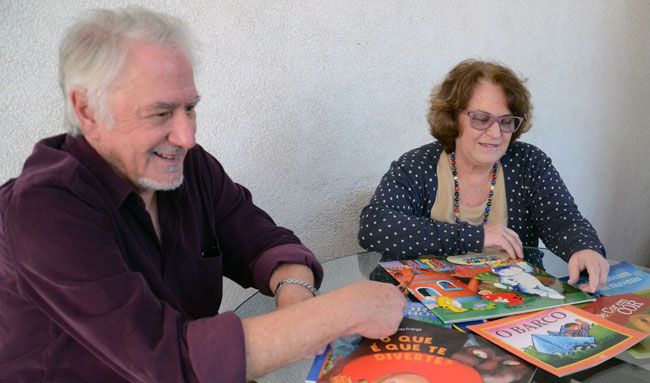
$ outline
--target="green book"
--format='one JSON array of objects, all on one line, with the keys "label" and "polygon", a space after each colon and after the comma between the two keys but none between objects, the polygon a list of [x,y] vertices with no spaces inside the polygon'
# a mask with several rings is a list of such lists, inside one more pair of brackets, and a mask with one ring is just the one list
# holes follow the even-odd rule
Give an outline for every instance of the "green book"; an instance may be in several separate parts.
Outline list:
[{"label": "green book", "polygon": [[379,263],[399,284],[402,289],[409,292],[414,298],[420,301],[445,323],[453,323],[495,318],[566,305],[594,301],[593,297],[568,284],[557,279],[540,268],[520,260],[512,260],[505,254],[483,254],[471,253],[466,255],[439,258],[432,257],[409,260],[385,261]]}]

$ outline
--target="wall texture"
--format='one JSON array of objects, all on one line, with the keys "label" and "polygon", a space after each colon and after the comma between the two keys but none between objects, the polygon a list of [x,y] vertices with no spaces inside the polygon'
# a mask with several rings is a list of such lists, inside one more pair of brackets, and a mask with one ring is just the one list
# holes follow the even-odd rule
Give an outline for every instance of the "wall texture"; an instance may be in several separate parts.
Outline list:
[{"label": "wall texture", "polygon": [[521,139],[537,145],[551,156],[582,211],[596,227],[611,257],[650,266],[650,150],[650,123],[647,117],[650,97],[650,1],[334,1],[140,1],[5,1],[0,2],[0,77],[1,181],[17,175],[35,140],[62,131],[62,100],[56,81],[58,40],[73,17],[86,8],[142,5],[177,15],[188,21],[202,42],[196,82],[203,99],[199,107],[199,142],[219,158],[234,179],[250,188],[258,205],[266,209],[279,224],[292,228],[323,261],[360,250],[356,238],[358,216],[391,161],[407,150],[430,141],[425,118],[429,91],[458,61],[471,57],[501,61],[526,77],[535,103],[534,128]]}]

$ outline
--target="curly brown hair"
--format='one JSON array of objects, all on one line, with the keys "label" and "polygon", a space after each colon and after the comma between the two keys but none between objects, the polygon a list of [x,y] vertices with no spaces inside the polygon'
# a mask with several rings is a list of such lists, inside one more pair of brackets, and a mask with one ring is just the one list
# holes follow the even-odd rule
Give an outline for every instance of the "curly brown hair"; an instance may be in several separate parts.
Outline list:
[{"label": "curly brown hair", "polygon": [[511,113],[524,119],[519,129],[512,134],[510,144],[516,141],[521,135],[529,130],[531,126],[530,122],[532,111],[532,106],[530,100],[530,94],[520,78],[510,69],[499,64],[471,59],[463,61],[451,70],[442,83],[434,88],[431,95],[431,104],[427,116],[431,134],[442,144],[444,150],[449,153],[455,150],[455,141],[461,133],[458,121],[459,113],[466,108],[472,96],[475,86],[482,80],[487,80],[502,87],[506,95]]}]

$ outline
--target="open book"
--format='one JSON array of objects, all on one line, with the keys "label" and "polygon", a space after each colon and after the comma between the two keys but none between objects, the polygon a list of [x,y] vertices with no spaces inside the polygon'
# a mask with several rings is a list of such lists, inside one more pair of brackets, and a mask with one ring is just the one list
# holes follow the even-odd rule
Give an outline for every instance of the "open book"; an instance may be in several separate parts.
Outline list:
[{"label": "open book", "polygon": [[445,323],[454,323],[482,319],[488,319],[535,311],[547,308],[584,302],[595,301],[593,297],[561,281],[542,270],[524,261],[509,259],[506,254],[469,254],[442,258],[424,258],[412,260],[385,261],[379,263],[401,286],[433,312]]}]

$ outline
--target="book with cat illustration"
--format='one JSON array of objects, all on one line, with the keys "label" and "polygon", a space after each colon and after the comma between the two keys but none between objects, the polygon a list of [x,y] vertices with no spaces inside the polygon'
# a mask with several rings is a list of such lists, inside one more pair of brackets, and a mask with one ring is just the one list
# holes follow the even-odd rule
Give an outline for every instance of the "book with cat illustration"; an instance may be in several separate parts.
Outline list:
[{"label": "book with cat illustration", "polygon": [[470,254],[443,258],[423,258],[411,260],[385,261],[379,263],[399,284],[402,289],[407,290],[415,298],[420,301],[445,323],[453,323],[484,319],[496,318],[570,304],[594,301],[593,297],[568,284],[557,279],[540,268],[523,261],[510,259],[506,256],[500,256],[481,254]]},{"label": "book with cat illustration", "polygon": [[355,349],[346,357],[337,362],[329,371],[318,380],[319,383],[374,383],[406,381],[411,382],[443,382],[452,381],[468,383],[496,382],[511,383],[521,383],[530,382],[535,372],[535,367],[510,353],[476,336],[414,320],[405,317],[394,335],[381,339],[371,339],[363,338]]},{"label": "book with cat illustration", "polygon": [[559,377],[575,373],[599,364],[617,355],[645,338],[647,334],[623,326],[573,306],[569,305],[526,314],[503,318],[470,327],[476,333],[525,360]]}]

